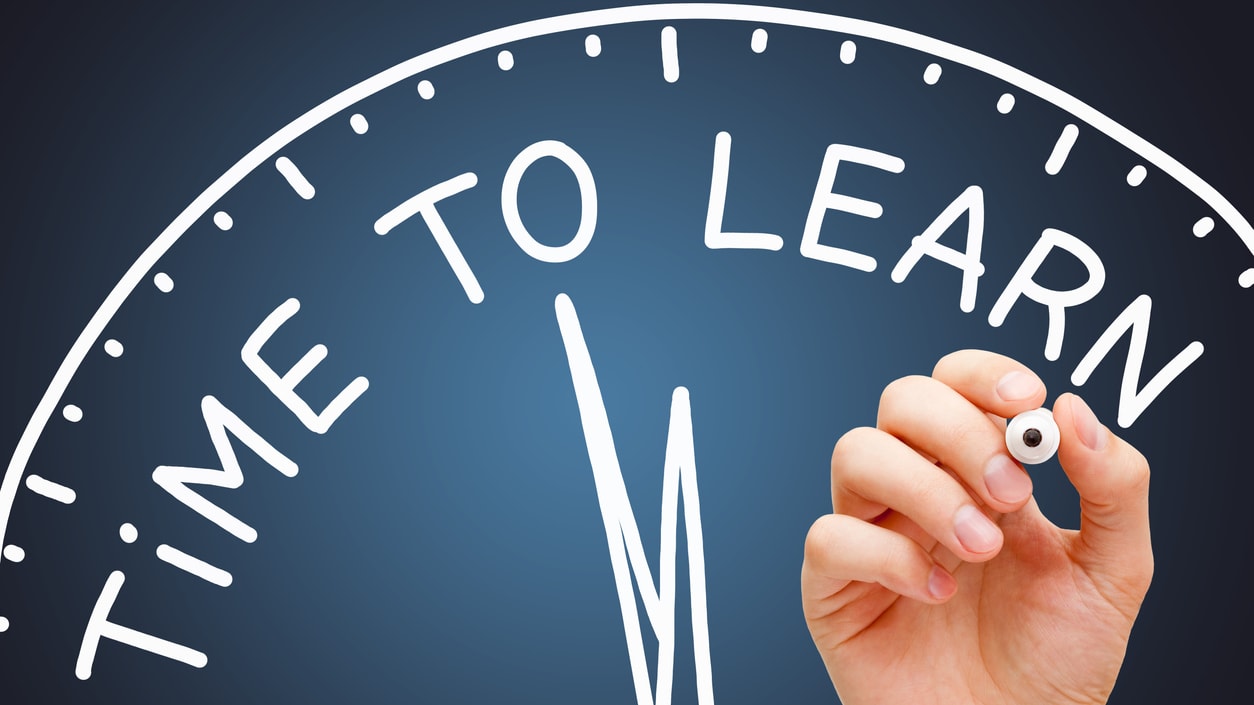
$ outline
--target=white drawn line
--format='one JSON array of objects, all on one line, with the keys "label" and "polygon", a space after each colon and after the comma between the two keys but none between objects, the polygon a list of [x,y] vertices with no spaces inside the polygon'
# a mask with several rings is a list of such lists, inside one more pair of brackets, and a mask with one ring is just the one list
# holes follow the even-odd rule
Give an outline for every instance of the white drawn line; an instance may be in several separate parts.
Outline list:
[{"label": "white drawn line", "polygon": [[840,47],[839,58],[842,63],[847,65],[851,64],[855,61],[857,48],[856,43],[851,40],[845,40]]},{"label": "white drawn line", "polygon": [[169,293],[173,291],[174,287],[174,281],[166,272],[159,272],[153,276],[153,283],[156,288],[163,293]]},{"label": "white drawn line", "polygon": [[1129,186],[1138,187],[1142,184],[1147,176],[1147,169],[1142,165],[1135,165],[1129,172],[1126,177],[1126,180]]},{"label": "white drawn line", "polygon": [[1241,287],[1246,288],[1251,288],[1254,284],[1254,268],[1251,268],[1244,271],[1239,277],[1238,282]]},{"label": "white drawn line", "polygon": [[428,188],[392,209],[379,218],[374,225],[375,232],[382,236],[410,218],[420,214],[471,302],[477,304],[484,300],[484,292],[472,270],[435,206],[436,203],[473,187],[477,184],[477,176],[472,172],[468,172]]},{"label": "white drawn line", "polygon": [[119,527],[119,537],[124,543],[131,544],[135,543],[138,537],[138,530],[133,524],[126,522]]},{"label": "white drawn line", "polygon": [[777,251],[783,248],[783,238],[776,234],[766,233],[722,232],[729,175],[732,139],[729,133],[723,131],[716,134],[710,193],[704,239],[705,246],[711,249],[735,248],[740,249],[759,249]]},{"label": "white drawn line", "polygon": [[[601,391],[574,305],[565,293],[555,298],[555,310],[569,365],[606,535],[624,627],[638,705],[671,705],[675,645],[676,551],[678,496],[682,494],[688,556],[690,604],[698,705],[714,705],[709,641],[704,556],[689,392],[682,386],[674,389],[664,461],[658,583],[654,583],[623,477]],[[632,578],[633,573],[640,598],[658,641],[656,698],[650,691],[649,675]]]},{"label": "white drawn line", "polygon": [[227,192],[298,137],[369,96],[430,69],[475,53],[539,36],[627,23],[696,20],[718,20],[787,25],[867,38],[906,47],[982,71],[1058,107],[1142,157],[1195,194],[1216,212],[1254,255],[1254,227],[1222,194],[1171,156],[1077,98],[1008,64],[950,43],[880,23],[801,10],[733,4],[676,4],[644,5],[588,11],[530,21],[498,29],[456,41],[397,64],[329,98],[275,132],[240,159],[189,204],[137,258],[101,304],[66,355],[27,424],[0,483],[0,539],[2,543],[16,492],[35,445],[73,376],[119,308],[158,261]]},{"label": "white drawn line", "polygon": [[223,587],[229,587],[233,581],[232,575],[228,572],[170,546],[166,544],[160,544],[156,550],[156,554],[159,559],[171,565],[213,584]]},{"label": "white drawn line", "polygon": [[1078,127],[1073,124],[1068,124],[1063,129],[1045,165],[1045,171],[1051,175],[1056,175],[1060,172],[1068,157],[1075,143],[1079,133]]},{"label": "white drawn line", "polygon": [[213,223],[222,231],[229,231],[233,226],[233,220],[231,216],[224,211],[219,211],[213,215]]},{"label": "white drawn line", "polygon": [[662,28],[661,35],[661,48],[664,79],[671,84],[678,81],[680,73],[677,43],[677,31],[672,25]]},{"label": "white drawn line", "polygon": [[81,680],[88,680],[91,676],[95,658],[101,638],[106,638],[198,668],[203,668],[207,663],[207,656],[203,653],[176,643],[108,621],[109,614],[125,580],[125,574],[115,570],[108,578],[98,598],[88,621],[75,669],[76,676]]},{"label": "white drawn line", "polygon": [[751,35],[751,49],[754,53],[761,54],[767,50],[769,36],[766,30],[762,28],[756,28]]},{"label": "white drawn line", "polygon": [[275,162],[275,168],[286,180],[291,188],[304,200],[311,200],[315,194],[315,189],[291,160],[285,156],[281,156]]},{"label": "white drawn line", "polygon": [[26,477],[26,485],[29,490],[39,495],[67,505],[72,504],[76,499],[76,494],[73,489],[45,479],[38,475],[32,474]]}]

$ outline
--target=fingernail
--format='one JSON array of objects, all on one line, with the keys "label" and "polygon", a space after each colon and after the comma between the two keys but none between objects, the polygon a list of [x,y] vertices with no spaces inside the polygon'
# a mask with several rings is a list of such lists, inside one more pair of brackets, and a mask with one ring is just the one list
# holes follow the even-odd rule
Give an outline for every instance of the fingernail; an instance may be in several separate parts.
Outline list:
[{"label": "fingernail", "polygon": [[955,591],[957,586],[955,578],[949,573],[940,567],[934,565],[931,569],[928,579],[927,586],[929,594],[934,598],[939,599],[945,599],[952,595]]},{"label": "fingernail", "polygon": [[987,463],[984,474],[984,480],[989,494],[996,500],[1009,504],[1016,504],[1026,499],[1032,493],[1032,481],[1026,472],[1012,459],[1006,455],[999,454],[995,456]]},{"label": "fingernail", "polygon": [[999,542],[999,531],[989,518],[975,506],[970,504],[962,506],[954,515],[954,529],[957,537],[962,546],[973,553],[986,553],[996,548]]},{"label": "fingernail", "polygon": [[1002,377],[998,383],[996,389],[997,394],[1003,401],[1012,402],[1024,400],[1035,396],[1043,387],[1041,381],[1033,375],[1020,371],[1013,371]]},{"label": "fingernail", "polygon": [[1071,408],[1076,432],[1082,443],[1093,451],[1100,451],[1105,449],[1108,441],[1108,433],[1104,426],[1100,423],[1090,408],[1079,396],[1072,395]]}]

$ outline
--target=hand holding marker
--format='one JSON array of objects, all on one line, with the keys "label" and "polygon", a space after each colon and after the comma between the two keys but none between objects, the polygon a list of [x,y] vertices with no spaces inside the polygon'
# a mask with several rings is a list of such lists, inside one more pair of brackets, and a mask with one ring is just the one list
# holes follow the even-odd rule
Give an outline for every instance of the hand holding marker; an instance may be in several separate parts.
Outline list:
[{"label": "hand holding marker", "polygon": [[[854,428],[838,440],[831,458],[832,513],[817,519],[807,536],[801,578],[803,610],[811,633],[843,704],[913,705],[919,702],[1036,704],[1046,702],[1105,703],[1123,662],[1129,636],[1154,571],[1148,512],[1149,467],[1144,457],[1100,422],[1079,396],[1061,394],[1050,411],[1040,408],[1048,394],[1040,378],[1015,360],[984,351],[963,349],[940,360],[930,376],[914,375],[892,381],[882,393],[875,427]],[[1042,463],[1054,454],[1080,497],[1080,530],[1061,529],[1045,517],[1032,494],[1032,480],[1020,463]]]}]

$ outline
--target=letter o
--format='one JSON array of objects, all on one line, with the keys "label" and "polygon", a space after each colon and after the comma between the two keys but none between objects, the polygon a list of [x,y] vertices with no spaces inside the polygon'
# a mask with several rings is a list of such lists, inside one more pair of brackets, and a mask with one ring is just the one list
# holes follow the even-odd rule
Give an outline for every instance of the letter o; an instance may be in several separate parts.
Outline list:
[{"label": "letter o", "polygon": [[[589,244],[594,234],[597,216],[597,203],[595,182],[591,170],[581,156],[566,144],[559,141],[547,140],[532,144],[518,154],[507,169],[502,186],[501,201],[502,212],[507,229],[517,244],[526,254],[539,261],[554,263],[567,262],[579,256]],[[581,202],[581,213],[579,225],[573,238],[564,245],[556,247],[545,245],[535,240],[523,224],[518,208],[518,189],[523,175],[530,166],[543,157],[555,157],[569,168],[576,178]]]}]

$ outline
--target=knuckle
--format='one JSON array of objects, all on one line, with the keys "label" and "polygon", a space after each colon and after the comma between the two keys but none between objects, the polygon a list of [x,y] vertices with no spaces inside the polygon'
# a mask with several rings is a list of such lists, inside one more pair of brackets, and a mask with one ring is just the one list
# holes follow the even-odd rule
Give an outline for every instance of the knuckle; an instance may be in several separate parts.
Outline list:
[{"label": "knuckle", "polygon": [[1147,551],[1145,556],[1138,563],[1135,567],[1131,576],[1135,586],[1139,589],[1139,593],[1143,596],[1148,590],[1153,578],[1155,567],[1155,562],[1151,551]]},{"label": "knuckle", "polygon": [[987,445],[988,428],[975,426],[969,423],[957,422],[951,419],[938,418],[932,418],[931,423],[942,426],[940,430],[944,445],[943,449],[947,451],[947,457],[963,455],[963,449],[983,447]]},{"label": "knuckle", "polygon": [[1107,597],[1130,621],[1134,620],[1150,587],[1154,572],[1154,563],[1152,552],[1148,550],[1131,558],[1125,559],[1118,574],[1108,579]]},{"label": "knuckle", "polygon": [[809,563],[823,560],[823,557],[832,551],[839,538],[839,522],[835,515],[824,515],[813,522],[807,533],[804,544],[804,560]]},{"label": "knuckle", "polygon": [[934,366],[932,374],[933,377],[938,377],[946,373],[949,368],[959,363],[964,356],[968,356],[971,351],[967,350],[957,350],[949,353],[941,357]]},{"label": "knuckle", "polygon": [[914,582],[913,578],[919,567],[928,561],[923,557],[921,549],[916,550],[916,546],[903,541],[896,541],[884,547],[877,559],[876,573],[888,582],[900,585]]},{"label": "knuckle", "polygon": [[906,403],[917,397],[920,385],[930,383],[930,378],[918,375],[912,375],[896,379],[889,383],[881,393],[879,406],[881,417],[887,411],[891,411],[901,404]]},{"label": "knuckle", "polygon": [[1121,476],[1125,491],[1137,495],[1148,495],[1150,480],[1150,467],[1147,459],[1141,452],[1125,442],[1122,444],[1125,452]]},{"label": "knuckle", "polygon": [[[903,494],[912,506],[925,508],[929,516],[953,514],[961,505],[966,498],[957,496],[958,488],[950,483],[945,473],[920,473],[910,478],[907,486],[903,487]],[[918,518],[926,523],[932,523],[923,517]]]},{"label": "knuckle", "polygon": [[856,464],[856,460],[879,434],[878,430],[868,427],[855,427],[842,435],[833,448],[831,463],[831,469],[834,476],[838,474],[844,475]]}]

